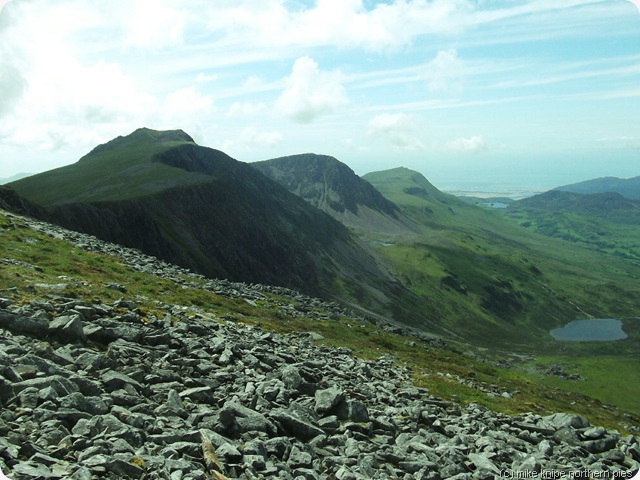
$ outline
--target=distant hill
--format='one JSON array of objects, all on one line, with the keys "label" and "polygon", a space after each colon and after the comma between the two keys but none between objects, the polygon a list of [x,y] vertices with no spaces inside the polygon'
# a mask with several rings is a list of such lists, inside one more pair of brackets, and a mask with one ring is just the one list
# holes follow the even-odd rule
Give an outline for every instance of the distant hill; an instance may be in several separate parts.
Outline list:
[{"label": "distant hill", "polygon": [[640,224],[640,201],[633,200],[625,197],[618,193],[611,192],[590,194],[575,193],[556,189],[514,202],[509,208],[516,210],[524,208],[533,209],[554,213],[573,213],[590,216],[603,217],[608,221],[614,221],[627,224]]},{"label": "distant hill", "polygon": [[552,190],[541,194],[515,202],[502,213],[513,219],[528,230],[551,237],[560,238],[596,251],[622,258],[640,265],[640,201],[626,198],[617,193],[582,194],[556,190]]},{"label": "distant hill", "polygon": [[330,156],[309,153],[278,158],[250,164],[265,174],[308,202],[332,216],[347,226],[363,234],[377,234],[404,235],[414,233],[418,228],[399,211],[397,206],[387,199],[368,182],[359,177],[345,164]]},{"label": "distant hill", "polygon": [[2,185],[33,175],[32,173],[19,173],[10,177],[4,178],[0,178],[0,185]]},{"label": "distant hill", "polygon": [[447,225],[452,226],[457,223],[456,217],[460,211],[466,211],[470,206],[464,201],[452,195],[443,193],[433,185],[420,173],[404,167],[399,167],[383,171],[368,173],[362,177],[369,182],[388,199],[400,207],[402,212],[413,221],[424,226],[432,227],[436,225]]},{"label": "distant hill", "polygon": [[555,188],[555,190],[585,194],[608,193],[617,193],[629,199],[640,200],[640,176],[627,179],[623,179],[614,177],[604,177],[563,186]]},{"label": "distant hill", "polygon": [[181,131],[156,131],[144,128],[97,147],[74,164],[11,183],[10,187],[23,197],[44,207],[50,219],[65,227],[92,234],[102,239],[134,248],[212,277],[285,286],[321,296],[360,302],[361,307],[386,312],[393,296],[402,294],[402,288],[343,225],[295,195],[248,164],[237,161],[220,151],[196,145],[190,136]]},{"label": "distant hill", "polygon": [[[637,267],[625,258],[614,258],[580,248],[574,243],[529,232],[510,218],[505,218],[507,208],[487,209],[440,191],[421,174],[406,168],[397,168],[365,175],[365,179],[390,200],[410,219],[423,227],[422,235],[392,244],[376,246],[377,251],[394,269],[401,280],[422,298],[424,308],[439,318],[442,326],[476,343],[509,345],[515,349],[522,341],[529,342],[534,332],[549,329],[555,323],[559,324],[589,315],[611,315],[616,311],[632,315],[638,304]],[[636,243],[639,237],[637,232],[628,240]],[[545,339],[542,332],[537,339]]]}]

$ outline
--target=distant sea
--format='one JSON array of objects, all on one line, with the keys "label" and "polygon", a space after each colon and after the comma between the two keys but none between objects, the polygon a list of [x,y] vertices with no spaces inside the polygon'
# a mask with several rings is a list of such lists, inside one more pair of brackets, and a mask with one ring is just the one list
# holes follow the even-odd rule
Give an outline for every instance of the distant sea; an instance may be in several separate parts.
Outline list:
[{"label": "distant sea", "polygon": [[533,163],[527,164],[511,165],[505,164],[485,166],[479,165],[470,165],[454,173],[448,170],[434,168],[432,172],[426,171],[425,175],[429,181],[441,191],[460,196],[474,196],[483,198],[492,197],[506,197],[516,199],[528,197],[551,190],[558,187],[603,177],[631,178],[640,174],[637,156],[631,163],[622,165],[610,165],[600,162],[593,164],[586,162],[580,165],[575,162],[542,163],[538,165]]},{"label": "distant sea", "polygon": [[439,181],[435,178],[432,182],[438,189],[446,193],[458,196],[469,196],[482,198],[501,197],[505,197],[517,200],[533,196],[553,189],[557,187],[575,183],[582,180],[563,178],[547,178],[543,179],[529,178],[521,178],[506,179],[503,177],[499,179],[493,178],[480,178],[469,180],[464,180],[460,178],[452,179],[444,179]]}]

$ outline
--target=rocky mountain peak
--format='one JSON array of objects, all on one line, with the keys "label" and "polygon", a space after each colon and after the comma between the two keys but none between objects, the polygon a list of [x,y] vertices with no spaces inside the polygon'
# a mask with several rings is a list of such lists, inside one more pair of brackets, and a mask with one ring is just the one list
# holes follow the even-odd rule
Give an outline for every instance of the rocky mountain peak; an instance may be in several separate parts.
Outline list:
[{"label": "rocky mountain peak", "polygon": [[119,136],[103,144],[98,145],[85,156],[85,158],[94,155],[129,146],[143,144],[159,144],[173,142],[187,142],[195,144],[193,138],[181,129],[161,131],[142,127],[125,136]]}]

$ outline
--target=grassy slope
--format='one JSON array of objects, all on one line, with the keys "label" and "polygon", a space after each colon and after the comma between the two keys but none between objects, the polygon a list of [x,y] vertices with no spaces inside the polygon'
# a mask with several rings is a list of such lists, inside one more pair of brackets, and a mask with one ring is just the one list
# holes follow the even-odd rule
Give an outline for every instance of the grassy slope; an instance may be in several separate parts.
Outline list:
[{"label": "grassy slope", "polygon": [[[630,414],[618,409],[602,408],[597,400],[545,386],[537,376],[521,371],[495,367],[472,359],[453,350],[436,348],[408,338],[382,331],[373,325],[350,318],[330,320],[323,311],[311,311],[318,316],[312,323],[304,316],[297,317],[284,313],[280,305],[288,300],[275,297],[251,305],[241,299],[230,299],[199,288],[196,280],[189,278],[178,285],[173,281],[133,271],[114,257],[87,252],[63,241],[54,239],[22,227],[22,220],[14,216],[8,217],[0,209],[0,257],[3,261],[0,270],[0,296],[7,297],[18,304],[47,296],[54,302],[73,297],[82,301],[111,303],[124,295],[106,286],[113,282],[127,286],[126,298],[137,301],[139,313],[149,319],[161,314],[157,307],[157,301],[183,307],[184,317],[199,315],[219,321],[240,321],[269,331],[288,332],[316,331],[324,336],[326,344],[351,348],[355,354],[365,358],[376,358],[382,355],[394,354],[398,363],[412,367],[416,384],[427,387],[437,396],[462,402],[475,402],[506,413],[568,411],[586,415],[593,423],[619,429],[626,425],[639,425],[640,410],[637,405],[629,405]],[[463,385],[454,378],[472,379],[479,384],[519,392],[511,399],[488,395],[478,389]],[[8,263],[4,259],[15,260],[23,264]],[[27,264],[37,265],[39,269],[29,268]]]},{"label": "grassy slope", "polygon": [[633,265],[560,240],[533,234],[503,218],[499,213],[474,206],[438,191],[419,175],[405,168],[364,176],[416,222],[424,226],[424,234],[418,239],[411,239],[389,246],[379,246],[378,251],[388,259],[403,279],[420,294],[451,329],[461,334],[468,330],[468,340],[493,345],[500,339],[512,348],[521,345],[535,344],[540,349],[550,338],[545,334],[549,329],[578,318],[601,317],[626,317],[636,315],[640,304],[639,269]]},{"label": "grassy slope", "polygon": [[548,212],[541,210],[517,208],[519,209],[506,209],[501,213],[528,230],[550,237],[559,238],[590,249],[622,258],[640,265],[640,223],[622,223],[605,216],[597,217],[570,212]]},{"label": "grassy slope", "polygon": [[[637,271],[640,266],[640,225],[623,211],[614,211],[609,214],[594,212],[591,216],[573,211],[547,211],[543,208],[525,208],[516,206],[500,211],[502,215],[530,231],[550,237],[562,239],[572,244],[601,254],[600,258],[608,259],[615,272],[620,274],[618,282],[623,285],[633,282],[640,283]],[[632,341],[622,343],[600,344],[567,344],[560,354],[538,358],[539,363],[568,363],[572,368],[573,372],[587,379],[587,382],[572,382],[556,377],[544,378],[544,384],[572,391],[579,391],[599,398],[603,401],[626,408],[636,408],[638,393],[635,387],[640,384],[640,355],[637,346],[640,342],[640,318],[626,318],[624,328]],[[609,285],[609,289],[622,301],[629,302],[628,293],[615,282]],[[598,263],[599,270],[607,268]],[[624,271],[618,266],[625,263]]]},{"label": "grassy slope", "polygon": [[[206,180],[206,176],[189,172],[160,163],[151,161],[155,155],[173,147],[193,142],[177,135],[155,136],[161,132],[145,129],[140,129],[127,137],[125,142],[119,141],[122,137],[99,147],[82,158],[76,163],[11,183],[9,186],[15,190],[22,196],[45,207],[56,204],[90,202],[94,200],[110,201],[134,198],[158,191],[170,186],[199,183]],[[140,185],[139,178],[145,178],[146,182]]]},{"label": "grassy slope", "polygon": [[[637,263],[596,251],[588,246],[535,234],[502,217],[500,212],[479,208],[432,190],[427,181],[404,168],[364,176],[414,220],[424,225],[425,231],[420,239],[377,248],[402,276],[452,331],[469,333],[464,338],[469,343],[490,345],[499,352],[521,351],[536,355],[547,355],[539,361],[566,363],[584,378],[579,382],[562,380],[557,377],[539,377],[540,382],[568,390],[591,394],[605,402],[634,408],[633,400],[640,395],[640,384],[637,380],[640,345],[640,320],[636,318],[640,309],[640,269]],[[623,318],[629,339],[617,342],[558,343],[546,333],[554,324],[560,326],[572,319],[589,318]],[[486,288],[500,279],[511,282],[511,290],[526,308],[522,311],[506,309],[502,317],[484,307]],[[623,236],[616,242],[632,241],[623,228]],[[452,277],[456,280],[443,285],[442,278]],[[616,379],[611,378],[611,371],[616,371]],[[420,194],[420,187],[428,194]]]}]

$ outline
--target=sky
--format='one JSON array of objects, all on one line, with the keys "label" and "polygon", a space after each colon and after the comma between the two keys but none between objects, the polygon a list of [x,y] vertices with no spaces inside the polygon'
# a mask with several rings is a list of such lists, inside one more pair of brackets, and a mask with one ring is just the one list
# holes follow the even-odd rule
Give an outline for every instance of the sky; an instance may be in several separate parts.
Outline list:
[{"label": "sky", "polygon": [[441,190],[493,192],[538,190],[603,176],[631,177],[640,175],[640,9],[629,0],[55,0],[0,0],[0,179],[22,172],[38,173],[75,162],[95,146],[144,126],[158,130],[183,129],[200,145],[220,149],[240,161],[249,162],[307,152],[332,155],[360,174],[403,166],[421,172]]}]

